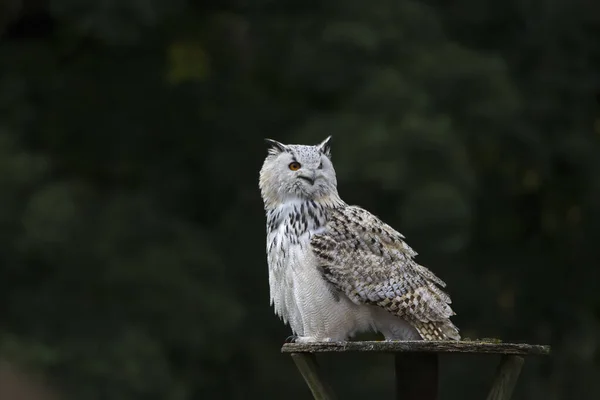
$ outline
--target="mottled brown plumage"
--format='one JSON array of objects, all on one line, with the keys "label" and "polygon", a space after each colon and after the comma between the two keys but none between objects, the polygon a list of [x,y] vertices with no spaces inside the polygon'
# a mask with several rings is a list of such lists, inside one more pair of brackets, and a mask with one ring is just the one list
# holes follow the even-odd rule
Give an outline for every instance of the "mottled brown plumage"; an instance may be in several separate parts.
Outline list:
[{"label": "mottled brown plumage", "polygon": [[416,254],[406,243],[403,236],[371,213],[356,206],[345,206],[330,210],[324,232],[314,235],[311,240],[311,246],[318,258],[325,278],[357,304],[373,304],[409,321],[425,340],[459,339],[458,329],[448,320],[454,313],[449,305],[452,301],[437,285],[445,287],[445,283],[426,268],[415,262],[413,258]]}]

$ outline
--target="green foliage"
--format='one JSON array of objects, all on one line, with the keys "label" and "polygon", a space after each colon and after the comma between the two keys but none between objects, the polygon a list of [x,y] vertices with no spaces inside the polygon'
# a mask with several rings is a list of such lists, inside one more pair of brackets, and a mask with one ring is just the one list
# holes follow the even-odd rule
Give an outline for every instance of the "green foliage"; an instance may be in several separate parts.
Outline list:
[{"label": "green foliage", "polygon": [[[598,113],[594,97],[598,82],[598,32],[587,28],[599,14],[596,3],[558,1],[546,5],[464,0],[456,2],[375,0],[369,3],[349,0],[195,4],[187,1],[95,1],[54,0],[39,11],[33,7],[0,15],[0,126],[0,360],[43,374],[68,399],[308,398],[309,393],[290,360],[278,351],[289,330],[273,314],[268,302],[263,210],[257,187],[258,171],[265,155],[264,136],[291,143],[316,143],[331,134],[341,196],[348,202],[364,206],[404,233],[421,261],[447,282],[458,315],[454,319],[465,337],[489,337],[554,345],[552,361],[528,364],[516,399],[596,399],[600,393],[597,241],[600,236],[600,173]],[[323,361],[341,398],[390,398],[393,386],[389,361],[361,356]],[[443,365],[443,398],[479,399],[486,390],[495,365],[454,358]],[[52,22],[46,28],[35,19],[41,14]]]}]

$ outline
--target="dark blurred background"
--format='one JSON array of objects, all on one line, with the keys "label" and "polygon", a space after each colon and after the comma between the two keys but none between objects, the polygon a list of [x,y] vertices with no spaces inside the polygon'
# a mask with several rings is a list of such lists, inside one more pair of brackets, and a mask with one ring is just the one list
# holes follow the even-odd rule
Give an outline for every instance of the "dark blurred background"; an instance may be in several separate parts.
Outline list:
[{"label": "dark blurred background", "polygon": [[[290,358],[279,351],[289,331],[270,309],[265,248],[265,221],[257,180],[266,149],[262,138],[269,137],[288,143],[314,144],[333,134],[333,156],[344,201],[366,207],[406,235],[422,262],[447,282],[457,315],[454,320],[465,337],[552,344],[553,358],[527,361],[515,399],[600,399],[600,104],[600,2],[577,0],[532,1],[508,0],[405,1],[401,0],[238,0],[203,2],[185,0],[1,0],[0,7],[0,399],[4,400],[81,400],[310,399],[310,394]],[[393,364],[389,355],[322,356],[325,372],[342,399],[389,399],[393,392]],[[479,399],[485,397],[497,361],[495,357],[461,356],[442,358],[442,399]]]}]

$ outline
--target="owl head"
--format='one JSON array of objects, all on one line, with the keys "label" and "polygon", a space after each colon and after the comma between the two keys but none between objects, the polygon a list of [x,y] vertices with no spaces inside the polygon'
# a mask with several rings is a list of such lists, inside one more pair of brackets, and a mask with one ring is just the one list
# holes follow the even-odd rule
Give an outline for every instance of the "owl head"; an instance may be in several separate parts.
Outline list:
[{"label": "owl head", "polygon": [[268,154],[261,169],[259,184],[266,209],[272,208],[288,201],[298,200],[331,201],[338,199],[336,174],[331,161],[331,151],[330,144],[331,136],[319,144],[314,146],[306,145],[286,145],[271,139],[266,139],[268,146]]}]

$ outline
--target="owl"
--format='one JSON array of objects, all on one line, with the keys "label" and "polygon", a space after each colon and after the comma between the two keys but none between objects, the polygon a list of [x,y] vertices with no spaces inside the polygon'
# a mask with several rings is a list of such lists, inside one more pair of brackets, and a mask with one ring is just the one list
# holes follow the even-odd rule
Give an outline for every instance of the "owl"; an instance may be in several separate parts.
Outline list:
[{"label": "owl", "polygon": [[415,261],[416,254],[406,242],[404,236],[363,208],[346,204],[338,195],[336,175],[331,158],[330,136],[318,145],[286,145],[267,138],[268,154],[260,171],[259,184],[267,219],[267,257],[271,304],[275,312],[292,330],[296,342],[344,341],[361,332],[374,331],[381,333],[386,340],[460,340],[458,329],[450,320],[454,313],[450,306],[451,299],[442,289],[446,284],[432,272]]}]

